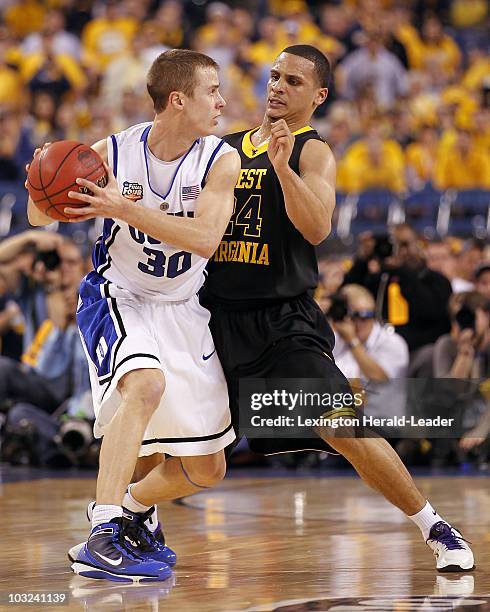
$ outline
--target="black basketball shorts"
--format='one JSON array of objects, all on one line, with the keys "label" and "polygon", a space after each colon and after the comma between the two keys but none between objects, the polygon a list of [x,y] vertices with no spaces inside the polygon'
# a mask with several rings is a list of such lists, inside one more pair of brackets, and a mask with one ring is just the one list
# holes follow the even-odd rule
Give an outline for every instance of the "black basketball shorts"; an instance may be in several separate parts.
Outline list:
[{"label": "black basketball shorts", "polygon": [[[315,378],[325,380],[330,388],[351,393],[350,384],[335,364],[332,354],[334,335],[324,315],[314,300],[305,294],[294,299],[265,307],[242,310],[230,309],[221,304],[213,304],[204,299],[203,303],[211,312],[210,326],[215,346],[227,380],[233,424],[238,436],[239,412],[239,380],[245,378]],[[328,445],[312,431],[312,438],[248,438],[250,447],[255,453],[267,454],[305,450],[329,450]]]}]

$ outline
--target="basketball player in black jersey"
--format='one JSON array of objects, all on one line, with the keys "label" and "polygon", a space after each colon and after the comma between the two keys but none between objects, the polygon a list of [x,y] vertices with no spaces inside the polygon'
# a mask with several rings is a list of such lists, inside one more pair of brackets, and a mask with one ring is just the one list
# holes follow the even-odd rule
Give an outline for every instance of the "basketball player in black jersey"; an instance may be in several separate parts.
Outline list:
[{"label": "basketball player in black jersey", "polygon": [[[334,336],[323,314],[310,295],[317,285],[318,270],[314,246],[324,240],[330,232],[332,215],[335,205],[335,162],[330,148],[309,124],[314,111],[327,98],[330,67],[325,55],[309,45],[295,45],[284,50],[273,64],[268,85],[265,115],[259,128],[226,136],[224,140],[238,149],[241,158],[242,168],[235,190],[235,211],[218,249],[208,265],[208,276],[201,302],[211,311],[211,332],[227,379],[234,422],[238,430],[238,382],[240,378],[316,378],[325,380],[338,390],[348,389],[348,382],[334,363],[332,356]],[[474,568],[473,554],[459,532],[442,519],[417,489],[409,473],[391,446],[382,438],[333,437],[323,434],[326,442],[350,462],[364,481],[401,510],[418,525],[437,558],[437,569],[441,571],[468,571]],[[327,449],[324,440],[258,439],[249,440],[252,450],[265,454],[302,449]]]}]

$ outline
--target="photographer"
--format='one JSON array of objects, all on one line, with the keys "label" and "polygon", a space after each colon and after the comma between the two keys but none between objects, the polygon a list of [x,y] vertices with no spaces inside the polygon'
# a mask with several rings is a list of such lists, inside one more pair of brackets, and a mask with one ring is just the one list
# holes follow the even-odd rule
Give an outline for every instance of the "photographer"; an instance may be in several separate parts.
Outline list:
[{"label": "photographer", "polygon": [[[454,414],[459,428],[466,432],[459,443],[461,449],[468,450],[484,441],[490,427],[488,409],[488,394],[482,381],[490,377],[490,313],[487,299],[474,290],[453,295],[448,306],[452,324],[451,333],[440,337],[434,346],[433,367],[437,384],[438,404],[442,406],[447,414]],[[458,444],[454,440],[441,439],[433,441],[433,465],[444,465],[451,454],[456,456],[457,460],[461,460]]]},{"label": "photographer", "polygon": [[448,300],[451,294],[451,285],[448,279],[427,267],[418,242],[418,237],[411,227],[405,224],[393,226],[390,236],[361,235],[359,253],[352,268],[346,275],[345,284],[355,283],[366,287],[377,300],[381,314],[406,341],[411,352],[433,343],[441,336],[449,331],[450,325],[447,309]]},{"label": "photographer", "polygon": [[73,384],[80,379],[79,368],[86,369],[86,364],[79,356],[81,352],[80,340],[75,323],[77,293],[74,287],[68,287],[51,292],[47,297],[48,318],[42,323],[31,344],[23,354],[21,363],[6,357],[0,357],[0,405],[13,404],[17,402],[26,402],[49,413],[53,412],[76,391]]},{"label": "photographer", "polygon": [[434,346],[433,362],[435,378],[445,378],[466,379],[486,377],[490,375],[490,316],[487,299],[475,291],[456,294],[451,298],[449,306],[452,326],[451,333],[440,337]]},{"label": "photographer", "polygon": [[358,285],[347,285],[332,299],[332,303],[327,313],[336,337],[335,347],[333,352],[336,363],[349,380],[360,379],[361,386],[367,393],[367,401],[364,411],[367,415],[384,417],[399,416],[405,414],[406,392],[406,384],[405,380],[409,358],[408,347],[402,337],[395,333],[393,327],[380,325],[375,318],[373,297],[366,289]]},{"label": "photographer", "polygon": [[336,336],[336,341],[334,349],[334,357],[337,364],[347,378],[360,378],[366,381],[383,382],[393,379],[405,377],[408,364],[408,348],[402,337],[395,333],[391,326],[382,326],[375,320],[374,301],[373,297],[364,287],[357,285],[346,285],[332,301],[330,308],[327,313]]},{"label": "photographer", "polygon": [[0,244],[0,262],[4,276],[8,279],[9,293],[21,309],[24,320],[24,329],[23,346],[24,350],[31,344],[37,331],[41,325],[48,317],[46,298],[47,293],[61,285],[60,256],[58,249],[63,243],[63,237],[53,232],[32,230],[24,232],[3,240]]}]

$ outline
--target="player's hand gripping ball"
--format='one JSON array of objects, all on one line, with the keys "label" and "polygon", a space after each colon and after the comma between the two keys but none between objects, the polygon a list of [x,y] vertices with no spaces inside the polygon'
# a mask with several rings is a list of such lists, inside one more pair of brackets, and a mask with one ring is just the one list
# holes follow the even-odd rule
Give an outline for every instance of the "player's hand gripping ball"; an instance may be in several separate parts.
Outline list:
[{"label": "player's hand gripping ball", "polygon": [[58,141],[47,145],[37,152],[28,170],[26,185],[30,196],[37,208],[52,219],[60,221],[71,221],[75,215],[65,213],[65,207],[72,208],[80,208],[87,207],[86,203],[78,201],[69,197],[67,192],[79,190],[84,193],[91,193],[87,188],[77,185],[76,178],[84,178],[95,183],[100,187],[105,187],[109,179],[102,159],[98,153],[85,144],[74,141]]}]

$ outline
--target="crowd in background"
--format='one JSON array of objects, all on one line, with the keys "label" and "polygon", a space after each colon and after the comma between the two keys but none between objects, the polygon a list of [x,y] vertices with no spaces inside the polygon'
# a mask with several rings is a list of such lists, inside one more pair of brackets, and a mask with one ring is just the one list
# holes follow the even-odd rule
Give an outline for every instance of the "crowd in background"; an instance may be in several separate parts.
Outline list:
[{"label": "crowd in background", "polygon": [[190,0],[107,0],[3,0],[0,30],[0,120],[3,134],[0,153],[0,180],[21,179],[34,147],[55,139],[74,139],[90,143],[153,116],[145,85],[145,74],[154,57],[169,47],[190,47],[211,55],[221,66],[221,90],[228,103],[220,128],[223,133],[249,128],[260,122],[270,65],[282,48],[295,43],[314,44],[327,54],[334,71],[327,103],[319,109],[314,122],[333,150],[338,163],[338,189],[347,193],[380,186],[401,194],[431,182],[438,188],[488,188],[490,184],[490,59],[488,53],[489,6],[485,0],[407,0],[341,0],[327,2],[296,0],[253,0],[249,2],[194,2]]},{"label": "crowd in background", "polygon": [[[490,189],[490,64],[488,32],[490,9],[486,0],[340,0],[336,1],[262,0],[228,3],[184,0],[1,0],[0,5],[0,181],[22,185],[34,148],[50,140],[71,139],[91,143],[136,123],[152,119],[153,111],[145,86],[147,69],[158,54],[173,47],[193,48],[213,56],[220,65],[221,91],[227,102],[219,130],[224,133],[255,127],[260,123],[270,66],[277,54],[288,45],[303,43],[316,45],[329,57],[333,70],[327,103],[318,109],[312,122],[332,148],[337,162],[339,192],[350,194],[378,187],[401,195],[433,185],[435,189]],[[406,378],[428,380],[433,376],[466,382],[490,377],[490,338],[489,334],[490,256],[486,242],[454,238],[428,241],[417,236],[408,225],[393,227],[390,237],[365,234],[356,237],[357,253],[322,258],[317,300],[327,313],[333,304],[345,303],[344,316],[331,321],[337,336],[335,358],[349,377],[374,385]],[[91,446],[81,422],[91,417],[87,374],[74,320],[77,285],[89,266],[86,256],[90,246],[49,231],[29,231],[0,241],[0,409],[5,425],[20,439],[25,433],[21,424],[42,416],[28,411],[34,407],[49,417],[37,429],[53,427],[59,437],[63,417],[76,424],[83,443],[67,460],[84,465],[81,452]],[[399,450],[408,462],[442,465],[465,462],[469,456],[484,466],[487,461],[486,439],[490,426],[481,405],[486,403],[487,388],[481,384],[461,441],[399,440]],[[10,457],[22,462],[34,458],[13,444]],[[409,401],[412,389],[394,394]]]}]

